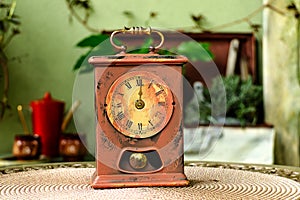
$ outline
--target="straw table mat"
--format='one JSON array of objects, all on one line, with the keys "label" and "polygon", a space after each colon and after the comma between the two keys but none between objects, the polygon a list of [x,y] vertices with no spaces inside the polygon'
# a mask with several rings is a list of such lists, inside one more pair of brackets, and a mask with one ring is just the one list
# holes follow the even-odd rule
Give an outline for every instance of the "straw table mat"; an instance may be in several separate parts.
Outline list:
[{"label": "straw table mat", "polygon": [[58,163],[56,164],[49,164],[26,166],[3,168],[0,169],[0,199],[81,199],[147,199],[229,199],[269,199],[283,200],[290,199],[300,199],[300,178],[299,171],[295,171],[285,168],[279,168],[275,166],[262,166],[235,164],[194,163],[190,163],[185,166],[185,173],[190,181],[190,185],[186,187],[145,187],[131,188],[109,189],[102,189],[94,190],[89,186],[90,178],[95,170],[93,163]]}]

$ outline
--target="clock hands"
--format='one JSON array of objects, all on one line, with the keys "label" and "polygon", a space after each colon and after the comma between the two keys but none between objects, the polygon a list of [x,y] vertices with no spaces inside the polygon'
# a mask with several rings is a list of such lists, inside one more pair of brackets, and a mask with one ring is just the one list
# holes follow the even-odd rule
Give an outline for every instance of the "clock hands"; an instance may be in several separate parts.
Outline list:
[{"label": "clock hands", "polygon": [[141,97],[143,93],[142,90],[142,85],[140,85],[140,89],[138,94],[139,96],[139,100],[141,100]]},{"label": "clock hands", "polygon": [[143,109],[145,105],[145,102],[141,99],[143,98],[141,98],[143,93],[142,90],[142,83],[141,85],[140,83],[139,88],[140,86],[138,94],[139,95],[139,99],[137,101],[136,99],[135,106],[138,110],[139,109]]}]

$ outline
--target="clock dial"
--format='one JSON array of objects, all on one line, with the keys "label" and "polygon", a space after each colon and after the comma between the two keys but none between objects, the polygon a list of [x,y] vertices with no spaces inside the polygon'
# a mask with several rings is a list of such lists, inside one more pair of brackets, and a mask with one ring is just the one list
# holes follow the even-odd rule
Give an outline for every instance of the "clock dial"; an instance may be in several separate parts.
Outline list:
[{"label": "clock dial", "polygon": [[162,79],[152,73],[145,71],[133,71],[125,74],[121,76],[113,83],[108,92],[106,99],[107,116],[109,120],[118,131],[127,136],[135,138],[145,138],[153,136],[162,130],[166,125],[170,119],[173,111],[173,97],[171,91]]}]

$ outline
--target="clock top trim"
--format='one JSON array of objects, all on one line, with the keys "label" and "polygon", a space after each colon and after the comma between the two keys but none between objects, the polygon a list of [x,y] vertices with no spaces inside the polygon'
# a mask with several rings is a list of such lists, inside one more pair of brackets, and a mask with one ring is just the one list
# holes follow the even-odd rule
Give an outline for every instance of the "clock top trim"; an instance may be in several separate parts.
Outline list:
[{"label": "clock top trim", "polygon": [[121,54],[102,56],[93,56],[89,58],[88,62],[96,67],[100,65],[122,65],[131,64],[129,65],[136,64],[160,64],[158,63],[165,64],[172,64],[181,65],[188,62],[188,60],[185,56],[177,55],[162,55],[150,53],[148,54],[129,54],[119,53]]}]

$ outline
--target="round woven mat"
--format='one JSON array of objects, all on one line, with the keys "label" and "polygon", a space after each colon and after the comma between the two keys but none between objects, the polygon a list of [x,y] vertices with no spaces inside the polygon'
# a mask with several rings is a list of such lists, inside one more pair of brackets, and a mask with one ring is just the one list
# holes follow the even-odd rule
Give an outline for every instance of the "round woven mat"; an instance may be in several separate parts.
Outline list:
[{"label": "round woven mat", "polygon": [[189,187],[147,187],[133,188],[111,189],[102,189],[94,190],[89,185],[91,176],[95,170],[94,168],[68,168],[40,169],[34,169],[16,172],[10,172],[0,175],[0,199],[81,199],[140,199],[223,199],[260,199],[258,200],[267,199],[300,199],[300,183],[290,179],[282,177],[254,172],[230,169],[185,166],[185,173],[190,181]]}]

